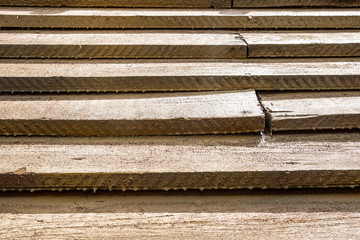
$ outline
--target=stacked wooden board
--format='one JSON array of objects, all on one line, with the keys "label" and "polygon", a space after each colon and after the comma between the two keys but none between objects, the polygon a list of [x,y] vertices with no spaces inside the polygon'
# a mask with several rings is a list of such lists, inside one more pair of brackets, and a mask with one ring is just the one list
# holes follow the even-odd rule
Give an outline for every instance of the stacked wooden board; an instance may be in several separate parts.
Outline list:
[{"label": "stacked wooden board", "polygon": [[[360,1],[306,0],[231,0],[195,0],[189,1],[129,0],[0,0],[0,189],[4,192],[0,199],[0,238],[146,238],[167,239],[171,236],[179,238],[238,238],[237,233],[243,233],[243,238],[339,238],[357,238],[360,232],[343,230],[357,227],[359,215],[356,207],[360,178]],[[338,193],[331,188],[347,188]],[[324,226],[309,228],[309,223]],[[85,190],[102,193],[78,193]],[[337,230],[329,231],[332,225],[338,226]]]}]

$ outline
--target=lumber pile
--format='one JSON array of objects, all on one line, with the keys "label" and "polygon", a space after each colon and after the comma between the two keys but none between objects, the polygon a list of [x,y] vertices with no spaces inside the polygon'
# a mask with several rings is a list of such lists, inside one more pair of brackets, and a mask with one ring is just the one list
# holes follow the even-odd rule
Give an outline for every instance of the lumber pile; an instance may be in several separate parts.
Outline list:
[{"label": "lumber pile", "polygon": [[360,1],[310,0],[100,0],[0,0],[0,190],[4,192],[0,197],[0,238],[138,238],[151,239],[186,238],[237,239],[240,233],[246,238],[359,238],[360,130]]}]

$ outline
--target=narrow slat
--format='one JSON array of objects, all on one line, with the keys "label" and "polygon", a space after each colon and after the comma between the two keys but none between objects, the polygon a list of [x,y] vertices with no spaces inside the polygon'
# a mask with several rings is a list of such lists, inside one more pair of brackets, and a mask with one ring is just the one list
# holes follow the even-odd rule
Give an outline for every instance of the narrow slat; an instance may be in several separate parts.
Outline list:
[{"label": "narrow slat", "polygon": [[99,9],[81,8],[77,9],[65,8],[8,8],[4,7],[0,9],[0,27],[7,28],[91,28],[104,29],[109,28],[114,29],[133,28],[165,28],[169,29],[180,28],[188,28],[192,29],[207,28],[222,28],[245,29],[260,28],[297,29],[301,28],[310,29],[327,28],[325,29],[344,28],[360,28],[360,11],[349,9],[321,10],[299,10],[295,9],[283,10],[255,10],[233,9],[216,10],[204,9],[199,10],[183,9],[174,9],[170,11],[165,9]]},{"label": "narrow slat", "polygon": [[345,7],[343,8],[350,7],[360,7],[360,0],[348,0],[344,1],[334,0],[233,0],[233,8],[263,8],[286,7],[333,7],[340,8]]},{"label": "narrow slat", "polygon": [[231,58],[246,58],[247,50],[246,44],[241,40],[236,32],[171,32],[167,31],[163,32],[124,31],[114,32],[109,32],[97,31],[93,32],[81,31],[47,31],[43,32],[25,31],[0,32],[0,57],[3,58]]},{"label": "narrow slat", "polygon": [[124,60],[101,61],[97,60],[86,61],[82,60],[71,61],[63,60],[0,60],[0,92],[84,92],[88,91],[93,92],[99,91],[103,92],[150,91],[188,91],[211,90],[232,90],[241,89],[274,90],[354,89],[360,89],[360,61],[356,59],[333,59],[271,60],[266,59],[262,60],[211,61],[175,60],[169,61],[159,60],[134,61]]},{"label": "narrow slat", "polygon": [[360,128],[360,91],[348,91],[346,92],[303,92],[281,93],[260,93],[261,101],[271,117],[271,128],[273,131],[296,130],[338,129],[345,129]]},{"label": "narrow slat", "polygon": [[68,136],[152,135],[209,134],[225,133],[258,132],[263,130],[264,117],[254,90],[241,92],[187,93],[161,94],[83,95],[38,95],[0,96],[0,135],[35,135]]},{"label": "narrow slat", "polygon": [[275,32],[242,32],[241,34],[248,45],[248,56],[257,58],[258,57],[360,57],[360,31],[316,31],[311,32],[301,31],[296,32],[288,31],[281,31]]},{"label": "narrow slat", "polygon": [[3,164],[0,165],[0,185],[2,190],[68,190],[75,189],[132,190],[205,189],[262,188],[307,188],[352,187],[360,186],[360,133],[342,134],[333,134],[277,135],[272,138],[263,138],[259,135],[227,136],[152,137],[118,138],[0,138],[0,156]]},{"label": "narrow slat", "polygon": [[172,1],[166,0],[100,0],[102,1],[96,0],[0,0],[0,6],[17,6],[56,7],[119,7],[148,8],[146,7],[155,8],[220,8],[231,8],[231,0],[170,0]]}]

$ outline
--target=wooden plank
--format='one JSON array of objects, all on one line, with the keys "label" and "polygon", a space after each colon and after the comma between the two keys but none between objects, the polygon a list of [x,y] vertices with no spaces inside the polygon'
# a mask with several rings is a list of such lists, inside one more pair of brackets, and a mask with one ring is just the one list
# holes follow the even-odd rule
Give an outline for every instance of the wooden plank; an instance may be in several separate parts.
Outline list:
[{"label": "wooden plank", "polygon": [[0,237],[6,239],[21,239],[26,238],[49,239],[87,238],[108,239],[167,239],[171,238],[202,239],[219,239],[219,235],[228,239],[238,239],[240,234],[242,239],[306,239],[310,238],[319,239],[355,239],[360,235],[359,191],[344,191],[338,190],[337,193],[321,193],[296,192],[277,194],[228,193],[223,195],[202,193],[182,194],[161,193],[141,194],[41,194],[4,196],[0,198],[2,209],[0,216],[2,223],[0,229]]},{"label": "wooden plank", "polygon": [[303,31],[287,31],[267,32],[242,32],[241,35],[248,45],[248,56],[251,57],[353,57],[360,57],[360,31],[307,31],[309,32]]},{"label": "wooden plank", "polygon": [[250,132],[258,132],[263,130],[264,116],[254,91],[244,91],[240,92],[227,92],[156,94],[88,95],[38,95],[0,96],[0,135],[39,135],[62,136],[89,136],[150,135],[211,134]]},{"label": "wooden plank", "polygon": [[206,9],[197,10],[191,9],[175,9],[170,11],[165,9],[121,9],[61,8],[61,10],[54,8],[12,8],[2,7],[0,10],[0,27],[5,28],[87,28],[116,29],[163,28],[170,29],[179,28],[184,29],[188,28],[195,29],[218,28],[247,29],[258,28],[297,29],[313,29],[356,28],[360,28],[360,12],[356,10],[346,9],[310,10],[306,9],[270,10],[255,10],[233,9],[216,10]]},{"label": "wooden plank", "polygon": [[267,60],[206,61],[190,60],[148,60],[144,61],[136,60],[117,60],[105,61],[93,60],[89,61],[81,60],[72,61],[62,60],[0,60],[0,92],[104,92],[173,91],[224,90],[246,89],[267,90],[273,90],[356,89],[360,89],[360,60],[356,59],[325,59]]},{"label": "wooden plank", "polygon": [[149,190],[190,189],[287,188],[308,188],[353,187],[360,186],[360,133],[338,134],[303,134],[277,135],[271,138],[262,138],[258,135],[226,136],[198,136],[115,138],[0,138],[0,157],[3,163],[0,167],[0,185],[3,191],[10,190],[88,190]]},{"label": "wooden plank", "polygon": [[94,31],[90,32],[86,31],[46,31],[42,32],[26,31],[9,31],[0,33],[0,56],[3,58],[231,58],[246,58],[247,50],[246,44],[241,40],[236,32],[193,32],[145,31],[126,31],[114,32]]},{"label": "wooden plank", "polygon": [[273,131],[296,130],[338,129],[355,129],[360,128],[360,91],[348,91],[346,92],[302,92],[280,93],[261,93],[260,95],[261,101],[268,113],[271,119],[271,128]]},{"label": "wooden plank", "polygon": [[0,0],[0,6],[25,6],[48,7],[120,7],[127,8],[125,7],[138,8],[203,8],[231,8],[231,0],[170,0],[172,1],[164,0],[104,0],[100,1],[96,0],[75,0],[77,1],[69,0]]},{"label": "wooden plank", "polygon": [[233,0],[233,8],[258,8],[291,7],[334,7],[338,8],[345,7],[343,8],[352,7],[360,7],[360,0],[349,0],[345,1],[331,0]]}]

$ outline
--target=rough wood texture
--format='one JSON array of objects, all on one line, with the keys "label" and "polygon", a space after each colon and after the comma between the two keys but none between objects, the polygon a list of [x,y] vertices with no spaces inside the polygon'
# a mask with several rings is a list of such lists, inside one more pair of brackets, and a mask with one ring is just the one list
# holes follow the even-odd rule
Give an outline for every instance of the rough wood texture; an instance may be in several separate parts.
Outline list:
[{"label": "rough wood texture", "polygon": [[311,32],[301,31],[282,31],[274,32],[274,31],[262,32],[242,32],[240,33],[248,45],[248,56],[251,57],[356,57],[360,56],[360,31],[315,31]]},{"label": "rough wood texture", "polygon": [[233,0],[233,7],[244,8],[263,8],[272,7],[270,8],[277,7],[337,7],[335,8],[344,7],[360,7],[360,0],[348,0],[344,1],[334,0]]},{"label": "rough wood texture", "polygon": [[271,118],[270,123],[272,131],[297,130],[337,129],[345,129],[360,128],[360,91],[348,91],[346,92],[303,92],[281,93],[264,93],[260,94],[261,101]]},{"label": "rough wood texture", "polygon": [[279,135],[270,138],[263,138],[259,136],[213,136],[171,137],[103,138],[0,138],[0,157],[4,164],[0,164],[0,185],[3,190],[56,190],[85,189],[135,190],[202,189],[264,188],[302,188],[353,187],[360,186],[360,133],[347,134]]},{"label": "rough wood texture", "polygon": [[220,29],[228,28],[237,29],[265,28],[290,29],[313,29],[355,28],[360,28],[360,12],[356,10],[343,9],[327,10],[274,10],[270,11],[266,10],[248,10],[232,9],[216,10],[204,9],[200,10],[182,9],[177,10],[155,9],[148,10],[140,9],[104,9],[38,8],[8,8],[4,7],[0,9],[0,27],[17,28],[98,28],[106,29],[107,28],[115,29],[130,28],[134,29],[145,28],[165,28],[169,29],[180,28],[186,28],[197,29],[201,28]]},{"label": "rough wood texture", "polygon": [[84,95],[38,95],[0,96],[0,135],[39,135],[62,136],[96,136],[137,135],[159,135],[206,134],[252,132],[258,132],[263,130],[264,117],[254,90],[241,92],[191,93],[158,94]]},{"label": "rough wood texture", "polygon": [[168,1],[170,0],[100,0],[102,1],[96,0],[0,0],[0,6],[34,6],[45,7],[43,6],[52,7],[126,7],[147,8],[147,7],[154,8],[194,8],[231,8],[231,0],[174,0]]},{"label": "rough wood texture", "polygon": [[160,91],[232,90],[241,89],[273,90],[360,89],[360,61],[356,59],[343,59],[269,60],[260,60],[213,61],[177,60],[168,61],[160,60],[148,60],[144,61],[136,60],[131,61],[127,60],[105,61],[94,60],[90,61],[80,60],[73,61],[61,60],[0,60],[0,92],[93,92]]},{"label": "rough wood texture", "polygon": [[229,59],[236,58],[246,58],[247,52],[247,47],[245,43],[239,39],[239,35],[235,32],[178,32],[160,31],[126,31],[112,32],[96,31],[90,32],[76,31],[46,31],[42,32],[26,31],[10,31],[0,33],[0,56],[3,58],[225,58]]},{"label": "rough wood texture", "polygon": [[358,191],[351,191],[347,192],[338,190],[337,193],[308,193],[304,191],[266,194],[232,193],[194,194],[162,194],[158,193],[144,194],[55,194],[9,195],[0,196],[1,215],[0,237],[6,239],[21,239],[25,238],[48,239],[72,239],[76,238],[119,239],[123,238],[130,239],[217,239],[221,238],[236,239],[268,239],[357,239],[360,233],[360,195]]}]

